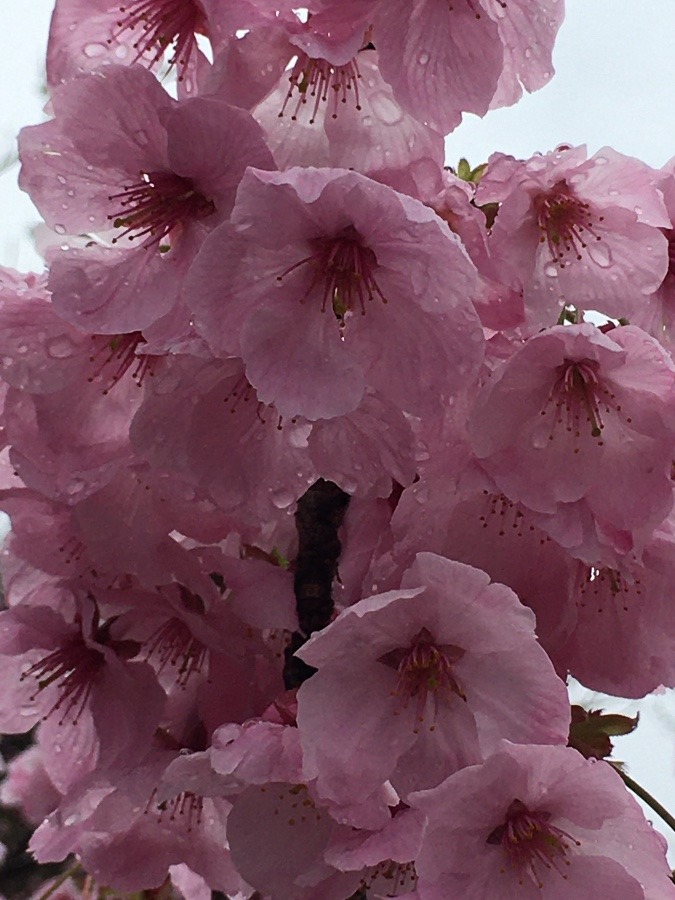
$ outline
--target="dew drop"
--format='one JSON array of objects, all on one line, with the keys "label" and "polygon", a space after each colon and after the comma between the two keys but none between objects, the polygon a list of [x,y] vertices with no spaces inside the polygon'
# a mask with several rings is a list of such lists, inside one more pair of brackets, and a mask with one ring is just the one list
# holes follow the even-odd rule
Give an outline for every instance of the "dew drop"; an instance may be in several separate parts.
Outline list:
[{"label": "dew drop", "polygon": [[544,273],[546,276],[554,278],[558,276],[559,273],[558,268],[554,263],[548,263],[544,268]]},{"label": "dew drop", "polygon": [[62,224],[55,224],[54,227],[54,231],[58,234],[62,235],[66,233],[66,229],[64,225]]},{"label": "dew drop", "polygon": [[50,357],[56,359],[62,359],[67,358],[73,355],[74,345],[70,338],[64,334],[51,339],[47,342],[46,347],[47,352]]},{"label": "dew drop", "polygon": [[58,174],[57,176],[57,180],[60,184],[64,185],[67,183],[67,179],[62,174]]},{"label": "dew drop", "polygon": [[290,429],[288,433],[289,442],[291,446],[300,449],[308,448],[308,439],[313,426],[309,423],[301,425],[298,425]]},{"label": "dew drop", "polygon": [[609,267],[612,263],[612,259],[611,250],[603,242],[588,245],[588,254],[593,261],[599,266],[603,268]]},{"label": "dew drop", "polygon": [[419,64],[424,65],[428,64],[430,57],[429,53],[425,51],[419,54],[418,60]]},{"label": "dew drop", "polygon": [[77,478],[73,478],[68,484],[66,488],[66,491],[69,496],[74,496],[82,491],[85,486],[85,482],[81,479]]},{"label": "dew drop", "polygon": [[401,109],[395,101],[383,91],[379,91],[371,97],[371,107],[376,117],[385,125],[394,125],[402,121],[403,115]]},{"label": "dew drop", "polygon": [[294,501],[294,496],[290,491],[283,489],[279,489],[271,492],[271,499],[274,505],[279,509],[285,509],[291,505]]},{"label": "dew drop", "polygon": [[106,45],[101,43],[95,42],[97,43],[89,43],[84,46],[83,51],[84,55],[90,59],[99,57],[105,54],[107,49]]}]

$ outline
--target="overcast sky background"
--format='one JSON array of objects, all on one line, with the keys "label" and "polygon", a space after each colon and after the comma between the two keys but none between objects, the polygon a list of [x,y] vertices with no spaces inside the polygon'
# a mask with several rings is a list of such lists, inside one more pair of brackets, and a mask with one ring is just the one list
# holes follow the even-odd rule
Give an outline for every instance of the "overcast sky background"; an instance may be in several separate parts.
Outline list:
[{"label": "overcast sky background", "polygon": [[[591,153],[606,145],[660,167],[675,155],[675,0],[567,0],[567,12],[554,53],[556,75],[548,86],[510,109],[491,112],[483,121],[471,116],[447,139],[447,161],[453,165],[463,155],[475,166],[497,150],[521,157],[548,150],[560,143],[587,144]],[[44,101],[41,90],[51,0],[0,0],[0,31],[5,41],[0,59],[0,160],[13,153],[15,136],[21,126],[41,121]],[[616,757],[628,761],[631,774],[675,814],[675,698],[671,691],[633,704],[618,700],[605,700],[601,706],[630,714],[641,710],[641,724],[634,735],[616,740]],[[40,220],[31,203],[16,187],[18,166],[12,164],[0,176],[0,264],[25,270],[42,268],[40,260],[32,248],[28,230]],[[670,843],[675,850],[675,837],[648,812]],[[575,701],[591,699],[588,691],[572,691]],[[675,866],[675,853],[671,853],[671,864]]]}]

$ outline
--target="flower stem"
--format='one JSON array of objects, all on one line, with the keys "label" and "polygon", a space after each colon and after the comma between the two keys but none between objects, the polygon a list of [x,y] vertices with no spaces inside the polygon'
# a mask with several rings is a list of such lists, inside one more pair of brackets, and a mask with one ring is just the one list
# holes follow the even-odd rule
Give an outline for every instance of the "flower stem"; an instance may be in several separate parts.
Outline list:
[{"label": "flower stem", "polygon": [[50,886],[46,891],[39,896],[38,900],[46,900],[66,881],[80,870],[80,863],[78,862],[60,875]]},{"label": "flower stem", "polygon": [[675,817],[669,813],[667,809],[662,805],[645,789],[618,767],[614,767],[628,788],[645,802],[670,828],[675,833]]}]

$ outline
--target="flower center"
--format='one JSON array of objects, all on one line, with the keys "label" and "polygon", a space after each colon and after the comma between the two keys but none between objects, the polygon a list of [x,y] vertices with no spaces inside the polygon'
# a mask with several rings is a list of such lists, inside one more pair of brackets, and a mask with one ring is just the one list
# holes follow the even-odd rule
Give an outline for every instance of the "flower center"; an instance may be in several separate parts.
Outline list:
[{"label": "flower center", "polygon": [[75,725],[87,703],[95,679],[104,664],[103,654],[95,649],[87,646],[81,634],[72,636],[60,647],[47,655],[24,671],[20,677],[21,682],[30,677],[37,681],[36,691],[30,698],[33,702],[40,692],[51,685],[57,685],[57,700],[45,715],[45,719],[54,712],[61,711],[60,726],[70,717]]},{"label": "flower center", "polygon": [[131,241],[141,238],[143,247],[158,247],[161,253],[170,250],[170,244],[161,243],[172,231],[185,222],[210,216],[215,210],[215,205],[196,190],[191,179],[166,171],[142,173],[139,182],[125,187],[122,192],[110,196],[108,200],[118,202],[118,211],[108,217],[114,227],[124,229],[112,241],[116,243],[125,236]]},{"label": "flower center", "polygon": [[525,876],[539,888],[545,887],[539,874],[542,869],[557,871],[563,878],[567,878],[563,867],[569,865],[568,852],[573,846],[580,846],[580,842],[550,822],[550,814],[542,811],[531,811],[518,799],[514,799],[507,810],[505,821],[490,832],[485,843],[502,847],[506,865],[499,870],[504,873],[508,870],[517,872],[519,883],[523,885]]},{"label": "flower center", "polygon": [[418,879],[414,862],[401,863],[390,860],[384,860],[369,871],[362,881],[362,888],[368,896],[374,895],[394,898],[415,890]]},{"label": "flower center", "polygon": [[585,607],[593,604],[599,613],[603,612],[605,608],[616,608],[620,606],[624,611],[628,611],[631,602],[640,606],[642,602],[642,588],[640,579],[636,578],[632,581],[624,578],[621,572],[608,568],[602,568],[580,564],[577,581],[578,599],[578,606]]},{"label": "flower center", "polygon": [[[433,636],[426,628],[422,628],[413,639],[409,647],[390,651],[382,656],[378,661],[397,671],[398,677],[396,688],[392,692],[392,696],[401,698],[403,708],[406,708],[412,699],[416,701],[417,723],[423,723],[429,702],[431,700],[434,707],[433,718],[439,702],[447,706],[455,695],[466,701],[466,697],[460,688],[454,676],[453,667],[464,655],[464,650],[454,646],[437,644]],[[432,722],[429,729],[433,731],[435,727]]]},{"label": "flower center", "polygon": [[87,379],[90,384],[100,378],[105,386],[102,392],[105,396],[119,382],[128,370],[132,368],[131,377],[138,387],[142,387],[145,377],[153,377],[155,365],[160,357],[149,355],[136,355],[137,348],[146,342],[141,332],[132,333],[109,336],[96,336],[92,339],[102,343],[89,357],[90,363],[96,363],[96,369]]},{"label": "flower center", "polygon": [[[563,424],[566,430],[577,439],[581,436],[584,422],[590,427],[590,434],[594,438],[601,438],[605,424],[603,416],[612,411],[620,414],[622,408],[616,401],[615,395],[604,384],[599,373],[599,362],[592,360],[584,360],[578,361],[565,359],[562,365],[557,367],[555,380],[547,402],[541,412],[541,416],[546,416],[553,409],[553,422],[548,440],[553,440],[556,427]],[[625,423],[630,424],[632,419],[625,416]],[[604,442],[600,439],[597,445],[602,446]],[[579,453],[579,447],[575,446],[574,452]]]},{"label": "flower center", "polygon": [[[208,656],[208,649],[192,632],[188,625],[178,615],[170,618],[153,633],[145,644],[146,660],[155,657],[158,663],[158,673],[161,673],[168,665],[176,670],[176,684],[184,689],[192,675],[202,672]],[[204,602],[200,596],[179,583],[178,588],[181,604],[188,614],[203,615],[205,611]]]},{"label": "flower center", "polygon": [[[589,247],[589,243],[601,241],[601,237],[595,233],[593,217],[590,212],[590,205],[578,198],[564,180],[556,184],[549,192],[541,195],[535,199],[534,203],[540,235],[540,243],[547,245],[552,263],[562,269],[568,264],[570,255],[580,261],[583,252]],[[604,216],[598,216],[597,221],[602,223]]]},{"label": "flower center", "polygon": [[333,119],[337,119],[339,104],[347,104],[349,98],[353,100],[356,110],[360,112],[358,81],[361,78],[355,58],[344,65],[334,65],[326,60],[307,56],[304,52],[300,52],[289,76],[290,86],[278,117],[283,117],[287,107],[297,91],[295,107],[291,117],[292,121],[296,121],[308,103],[311,109],[309,124],[314,124],[321,105],[326,103],[326,109]]},{"label": "flower center", "polygon": [[321,311],[325,312],[329,305],[342,327],[345,323],[345,316],[357,308],[365,315],[367,302],[371,302],[377,296],[385,305],[387,301],[374,277],[378,269],[377,259],[374,252],[363,244],[361,237],[353,226],[348,226],[339,235],[329,238],[315,238],[312,243],[313,253],[287,269],[276,280],[281,281],[290,273],[303,266],[310,265],[312,270],[311,282],[302,296],[301,303],[317,290],[322,298]]},{"label": "flower center", "polygon": [[184,71],[197,46],[195,35],[206,33],[206,19],[200,5],[194,0],[133,0],[118,7],[121,17],[116,23],[117,29],[109,40],[109,44],[126,32],[141,32],[132,45],[137,52],[133,62],[137,62],[150,53],[149,67],[155,66],[163,57],[167,48],[171,47],[173,51],[168,61],[169,68],[177,67],[180,81],[184,78]]}]

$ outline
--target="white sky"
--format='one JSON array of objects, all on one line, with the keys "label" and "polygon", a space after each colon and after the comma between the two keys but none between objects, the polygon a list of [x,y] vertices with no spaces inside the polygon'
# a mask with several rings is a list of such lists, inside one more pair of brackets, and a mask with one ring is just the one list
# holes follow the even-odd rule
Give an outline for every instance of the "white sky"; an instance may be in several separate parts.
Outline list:
[{"label": "white sky", "polygon": [[[470,116],[447,140],[448,163],[453,164],[463,155],[475,166],[496,150],[522,157],[554,148],[558,143],[587,144],[591,153],[605,145],[659,167],[675,155],[675,0],[567,0],[567,13],[554,54],[556,74],[548,86],[510,109],[493,111],[483,121]],[[0,159],[13,149],[14,138],[21,125],[39,122],[45,97],[39,96],[45,45],[52,0],[0,0],[0,32],[5,40],[0,58]],[[617,699],[596,704],[632,714],[640,708],[641,722],[635,735],[617,740],[617,756],[628,762],[631,774],[675,814],[675,705],[672,691],[631,705]],[[42,266],[31,245],[27,230],[39,220],[29,200],[16,189],[17,165],[0,175],[0,263],[24,270]],[[675,850],[675,840],[659,822],[655,822]]]}]

